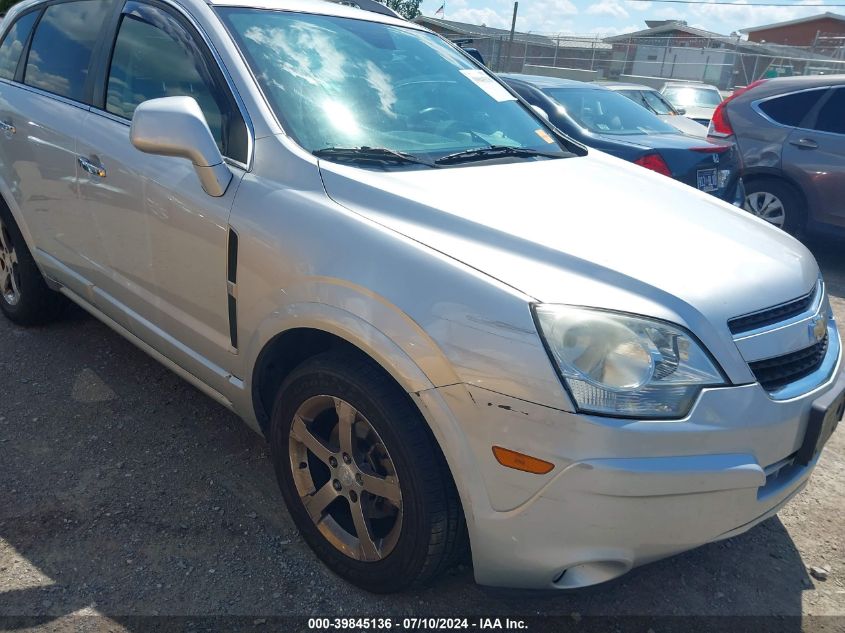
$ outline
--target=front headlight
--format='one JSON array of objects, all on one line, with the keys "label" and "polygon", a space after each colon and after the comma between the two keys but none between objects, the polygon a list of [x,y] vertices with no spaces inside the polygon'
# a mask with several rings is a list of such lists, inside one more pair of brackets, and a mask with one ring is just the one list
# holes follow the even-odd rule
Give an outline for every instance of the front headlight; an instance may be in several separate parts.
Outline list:
[{"label": "front headlight", "polygon": [[681,328],[662,321],[594,309],[554,305],[537,305],[534,309],[541,334],[579,410],[606,415],[643,418],[677,418],[685,416],[701,389],[706,386],[716,386],[726,384],[722,373],[693,336]]}]

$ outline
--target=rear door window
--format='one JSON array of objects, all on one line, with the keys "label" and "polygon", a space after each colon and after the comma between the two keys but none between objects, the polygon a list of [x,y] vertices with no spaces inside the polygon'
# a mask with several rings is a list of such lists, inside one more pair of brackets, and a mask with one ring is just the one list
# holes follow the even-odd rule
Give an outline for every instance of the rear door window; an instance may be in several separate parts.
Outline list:
[{"label": "rear door window", "polygon": [[799,92],[770,99],[759,104],[759,109],[775,122],[785,126],[798,127],[810,111],[824,94],[827,89],[818,89]]},{"label": "rear door window", "polygon": [[845,134],[845,89],[837,88],[820,110],[814,128],[816,130],[838,134]]},{"label": "rear door window", "polygon": [[32,11],[19,18],[9,30],[0,47],[0,77],[6,79],[10,80],[14,78],[22,51],[33,25],[38,15],[38,11]]},{"label": "rear door window", "polygon": [[25,71],[24,82],[28,85],[78,101],[84,101],[87,81],[93,48],[110,5],[102,0],[83,0],[52,5],[47,8],[34,33]]}]

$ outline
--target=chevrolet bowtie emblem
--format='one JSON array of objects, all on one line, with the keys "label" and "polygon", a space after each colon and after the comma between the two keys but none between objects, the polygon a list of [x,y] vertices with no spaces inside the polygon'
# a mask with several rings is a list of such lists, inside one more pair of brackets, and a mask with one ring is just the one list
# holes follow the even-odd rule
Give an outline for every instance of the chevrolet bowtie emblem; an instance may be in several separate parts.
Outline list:
[{"label": "chevrolet bowtie emblem", "polygon": [[828,317],[825,315],[818,314],[813,318],[809,325],[809,332],[810,342],[814,344],[820,342],[824,337],[827,331]]}]

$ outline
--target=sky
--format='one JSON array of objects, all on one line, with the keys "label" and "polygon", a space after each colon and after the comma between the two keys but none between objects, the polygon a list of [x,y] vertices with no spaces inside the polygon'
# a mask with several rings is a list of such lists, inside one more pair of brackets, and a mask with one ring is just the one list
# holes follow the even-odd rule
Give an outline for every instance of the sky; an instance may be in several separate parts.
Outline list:
[{"label": "sky", "polygon": [[[607,36],[644,29],[646,19],[681,19],[691,25],[727,35],[740,29],[819,14],[828,11],[845,14],[845,8],[801,7],[807,2],[818,4],[821,0],[801,0],[788,7],[756,7],[746,0],[734,0],[743,3],[735,6],[718,5],[707,3],[688,5],[620,0],[519,0],[517,30],[541,33],[593,34]],[[514,0],[445,0],[445,19],[510,29]],[[444,0],[423,0],[421,10],[424,15],[433,16]]]}]

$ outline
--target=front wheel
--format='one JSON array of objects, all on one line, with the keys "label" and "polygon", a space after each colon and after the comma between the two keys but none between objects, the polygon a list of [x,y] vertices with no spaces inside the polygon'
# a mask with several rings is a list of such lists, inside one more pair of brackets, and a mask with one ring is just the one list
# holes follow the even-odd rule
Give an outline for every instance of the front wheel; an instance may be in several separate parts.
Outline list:
[{"label": "front wheel", "polygon": [[455,487],[443,458],[424,421],[405,393],[376,364],[357,352],[328,352],[308,360],[288,377],[279,392],[272,415],[270,437],[273,462],[284,499],[304,539],[326,565],[343,578],[369,591],[386,593],[429,582],[453,562],[460,548],[463,517]]}]

